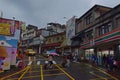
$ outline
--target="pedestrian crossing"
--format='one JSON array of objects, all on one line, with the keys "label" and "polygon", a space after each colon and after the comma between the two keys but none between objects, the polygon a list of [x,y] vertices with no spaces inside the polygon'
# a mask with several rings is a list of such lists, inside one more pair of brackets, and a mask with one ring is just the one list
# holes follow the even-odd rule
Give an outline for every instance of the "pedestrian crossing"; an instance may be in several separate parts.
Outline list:
[{"label": "pedestrian crossing", "polygon": [[40,61],[37,61],[37,65],[40,65]]}]

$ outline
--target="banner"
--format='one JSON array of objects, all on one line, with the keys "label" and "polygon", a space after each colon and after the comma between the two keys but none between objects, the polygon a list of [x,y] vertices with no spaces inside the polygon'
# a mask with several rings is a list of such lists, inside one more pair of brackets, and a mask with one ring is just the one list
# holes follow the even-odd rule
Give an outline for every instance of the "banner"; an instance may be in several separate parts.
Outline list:
[{"label": "banner", "polygon": [[71,45],[71,39],[74,35],[75,37],[75,16],[74,16],[66,22],[66,33],[67,45]]},{"label": "banner", "polygon": [[10,36],[14,36],[14,34],[17,28],[18,30],[19,28],[19,21],[14,20],[10,19],[0,18],[0,35],[4,35],[7,36],[5,35]]},{"label": "banner", "polygon": [[4,23],[0,23],[0,35],[11,35],[10,30],[10,24]]}]

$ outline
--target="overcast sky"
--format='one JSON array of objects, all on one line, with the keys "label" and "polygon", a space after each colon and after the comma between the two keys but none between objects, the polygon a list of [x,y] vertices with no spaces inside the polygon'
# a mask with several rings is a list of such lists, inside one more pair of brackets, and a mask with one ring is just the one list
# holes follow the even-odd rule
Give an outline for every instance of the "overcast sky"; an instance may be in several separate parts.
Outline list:
[{"label": "overcast sky", "polygon": [[[77,16],[78,19],[81,16],[93,6],[96,4],[97,4],[109,7],[114,7],[118,5],[119,3],[120,5],[120,0],[0,0],[0,11],[4,12],[3,13],[3,17],[5,18],[12,19],[14,16],[16,20],[24,21],[26,24],[26,25],[30,24],[40,27],[38,28],[43,27],[45,27],[47,23],[52,22],[56,22],[61,24],[65,24],[67,20],[71,18],[73,16]],[[67,18],[64,18],[65,17]]]}]

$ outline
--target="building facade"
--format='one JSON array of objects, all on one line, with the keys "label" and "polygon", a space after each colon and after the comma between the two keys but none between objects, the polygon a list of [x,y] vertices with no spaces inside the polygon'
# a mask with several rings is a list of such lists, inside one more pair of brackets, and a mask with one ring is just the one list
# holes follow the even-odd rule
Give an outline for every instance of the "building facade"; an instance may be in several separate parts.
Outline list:
[{"label": "building facade", "polygon": [[34,43],[33,40],[34,42],[34,37],[36,37],[36,33],[37,27],[32,25],[33,26],[29,25],[27,26],[25,31],[21,33],[21,40],[20,47],[23,54],[24,52],[27,48],[33,48]]},{"label": "building facade", "polygon": [[64,25],[62,25],[58,23],[49,23],[47,24],[47,28],[49,31],[53,31],[59,33],[66,31],[66,26]]},{"label": "building facade", "polygon": [[80,44],[80,49],[78,50],[81,50],[83,55],[85,59],[90,60],[92,54],[96,55],[99,60],[101,61],[97,62],[101,65],[102,64],[101,60],[102,62],[102,57],[104,54],[107,55],[113,55],[120,58],[120,53],[119,55],[120,51],[119,49],[120,45],[120,5],[117,6],[113,8],[110,8],[98,5],[96,5],[93,7],[81,17],[78,20],[77,18],[76,27],[76,33],[78,33],[78,35],[76,37],[80,38],[82,40]]},{"label": "building facade", "polygon": [[61,45],[66,37],[66,32],[61,32],[63,33],[60,33],[53,35],[45,37],[46,40],[45,43],[42,48],[44,49],[44,52],[48,51],[52,49],[56,49],[57,52],[61,54],[62,53],[61,46]]}]

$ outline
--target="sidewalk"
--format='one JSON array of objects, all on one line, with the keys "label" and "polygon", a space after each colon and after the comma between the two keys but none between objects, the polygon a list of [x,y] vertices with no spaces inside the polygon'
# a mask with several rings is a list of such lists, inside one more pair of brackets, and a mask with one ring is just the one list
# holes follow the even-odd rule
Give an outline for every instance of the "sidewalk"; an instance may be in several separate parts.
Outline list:
[{"label": "sidewalk", "polygon": [[[119,80],[120,78],[120,69],[119,69],[115,71],[109,71],[103,66],[98,65],[94,65],[89,62],[83,61],[77,61],[80,62],[89,64],[93,66],[106,72],[118,78]],[[60,63],[61,63],[63,57],[61,56],[56,59],[54,60],[58,60],[55,62]],[[77,64],[77,63],[76,62],[76,64]]]},{"label": "sidewalk", "polygon": [[108,71],[105,67],[101,66],[97,66],[103,69],[108,73],[120,79],[120,68],[116,70],[110,71]]},{"label": "sidewalk", "polygon": [[84,62],[87,63],[93,66],[105,71],[106,72],[120,79],[120,68],[114,71],[115,70],[111,71],[107,70],[104,66],[100,65],[92,64],[89,62]]}]

